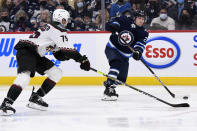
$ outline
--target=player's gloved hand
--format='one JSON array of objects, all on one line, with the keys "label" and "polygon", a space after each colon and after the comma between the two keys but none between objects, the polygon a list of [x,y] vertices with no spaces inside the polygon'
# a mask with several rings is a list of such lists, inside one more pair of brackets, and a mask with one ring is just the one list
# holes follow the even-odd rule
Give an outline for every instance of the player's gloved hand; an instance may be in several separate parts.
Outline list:
[{"label": "player's gloved hand", "polygon": [[140,51],[136,50],[135,51],[133,54],[133,58],[136,60],[140,60],[142,55],[142,53]]},{"label": "player's gloved hand", "polygon": [[110,30],[114,35],[117,31],[118,33],[118,31],[120,27],[118,24],[116,24],[112,23],[111,25],[110,23]]},{"label": "player's gloved hand", "polygon": [[90,69],[90,63],[87,57],[85,55],[81,57],[79,61],[81,63],[80,68],[86,71],[89,71]]}]

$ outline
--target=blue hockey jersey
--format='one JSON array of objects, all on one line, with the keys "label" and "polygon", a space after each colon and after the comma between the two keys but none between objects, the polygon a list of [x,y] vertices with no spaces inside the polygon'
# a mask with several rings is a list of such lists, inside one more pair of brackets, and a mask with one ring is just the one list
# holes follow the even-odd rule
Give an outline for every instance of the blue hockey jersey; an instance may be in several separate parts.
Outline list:
[{"label": "blue hockey jersey", "polygon": [[135,24],[134,23],[133,19],[130,18],[125,16],[120,16],[122,17],[117,17],[111,21],[106,24],[106,30],[111,31],[110,28],[110,24],[116,24],[119,26],[119,30],[117,31],[119,35],[120,36],[117,35],[112,33],[110,37],[110,39],[108,43],[107,44],[109,47],[117,49],[120,53],[126,57],[131,57],[132,55],[132,53],[125,43],[119,38],[119,36],[122,38],[133,48],[136,49],[138,48],[139,51],[143,52],[144,48],[145,50],[146,41],[148,37],[149,34],[143,26],[141,27],[140,27]]}]

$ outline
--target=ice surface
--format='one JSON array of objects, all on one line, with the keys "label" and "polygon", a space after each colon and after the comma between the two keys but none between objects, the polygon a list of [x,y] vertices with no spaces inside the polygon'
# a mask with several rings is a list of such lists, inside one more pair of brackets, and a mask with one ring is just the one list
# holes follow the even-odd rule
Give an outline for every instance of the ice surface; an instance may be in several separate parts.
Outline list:
[{"label": "ice surface", "polygon": [[[167,86],[171,91],[178,96],[186,95],[190,95],[189,100],[177,99],[173,99],[162,86],[134,86],[145,91],[153,95],[171,103],[181,103],[188,102],[191,107],[189,108],[174,108],[164,104],[156,100],[131,89],[127,87],[119,87],[117,90],[119,97],[118,101],[109,101],[111,102],[101,101],[101,98],[103,93],[104,87],[100,86],[60,86],[54,88],[44,99],[49,105],[48,111],[40,111],[27,108],[26,105],[30,96],[32,87],[27,87],[22,93],[13,106],[16,108],[16,114],[8,117],[0,116],[0,131],[197,131],[197,87],[189,86]],[[2,102],[7,93],[8,87],[0,87],[0,102]]]}]

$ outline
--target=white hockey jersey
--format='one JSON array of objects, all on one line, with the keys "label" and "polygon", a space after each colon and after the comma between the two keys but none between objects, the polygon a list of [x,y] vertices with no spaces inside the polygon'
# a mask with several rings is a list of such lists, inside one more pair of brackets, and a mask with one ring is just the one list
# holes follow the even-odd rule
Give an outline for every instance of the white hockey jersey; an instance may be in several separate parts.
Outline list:
[{"label": "white hockey jersey", "polygon": [[46,54],[45,53],[52,51],[57,51],[61,49],[61,48],[65,49],[64,48],[74,49],[74,48],[70,43],[69,45],[67,34],[65,31],[62,31],[56,27],[50,24],[46,24],[46,25],[38,30],[39,31],[34,32],[34,34],[30,35],[28,39],[24,39],[21,41],[29,41],[27,42],[32,43],[37,46],[37,50],[38,54],[42,57]]}]

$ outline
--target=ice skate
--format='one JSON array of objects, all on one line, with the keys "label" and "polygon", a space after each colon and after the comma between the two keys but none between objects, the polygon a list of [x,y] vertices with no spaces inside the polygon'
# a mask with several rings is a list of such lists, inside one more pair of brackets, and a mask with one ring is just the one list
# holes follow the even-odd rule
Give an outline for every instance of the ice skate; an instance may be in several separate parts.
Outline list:
[{"label": "ice skate", "polygon": [[102,100],[105,101],[116,101],[118,99],[118,95],[115,90],[116,85],[115,87],[115,85],[111,85],[110,87],[106,87],[104,91],[104,94]]},{"label": "ice skate", "polygon": [[30,97],[29,102],[27,105],[27,107],[34,109],[41,110],[42,111],[46,111],[48,107],[48,104],[42,100],[42,96],[41,98],[36,92],[33,92],[34,90],[34,86],[33,89],[32,93]]},{"label": "ice skate", "polygon": [[5,98],[1,106],[0,107],[0,116],[6,116],[13,115],[16,111],[11,105],[13,102],[7,98]]}]

